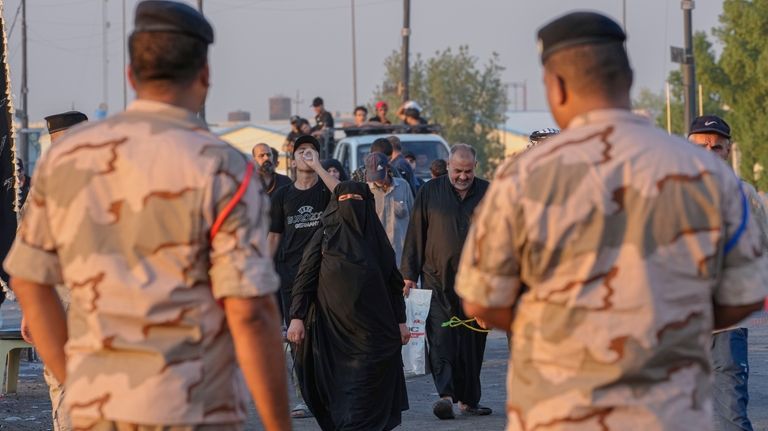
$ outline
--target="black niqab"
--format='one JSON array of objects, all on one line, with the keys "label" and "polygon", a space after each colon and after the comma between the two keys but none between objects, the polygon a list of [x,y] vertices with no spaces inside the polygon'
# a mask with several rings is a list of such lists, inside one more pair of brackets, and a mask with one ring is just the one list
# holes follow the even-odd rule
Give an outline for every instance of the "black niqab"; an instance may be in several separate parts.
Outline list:
[{"label": "black niqab", "polygon": [[337,187],[323,217],[323,228],[316,233],[305,252],[293,290],[291,317],[304,320],[307,334],[297,353],[297,372],[304,398],[323,430],[390,430],[400,423],[402,410],[407,409],[407,397],[400,353],[401,345],[398,323],[405,323],[405,308],[402,293],[403,280],[396,266],[394,252],[376,214],[373,196],[366,183],[342,182]]}]

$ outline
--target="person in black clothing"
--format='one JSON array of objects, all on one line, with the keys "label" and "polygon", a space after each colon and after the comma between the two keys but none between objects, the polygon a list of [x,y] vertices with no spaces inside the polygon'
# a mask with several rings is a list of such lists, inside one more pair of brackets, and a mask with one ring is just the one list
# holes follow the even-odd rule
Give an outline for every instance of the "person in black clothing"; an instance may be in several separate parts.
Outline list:
[{"label": "person in black clothing", "polygon": [[335,147],[335,143],[333,135],[334,120],[331,114],[325,109],[323,99],[319,97],[315,97],[311,106],[312,106],[316,114],[315,119],[315,125],[311,129],[311,134],[320,140],[321,144],[321,149],[320,153],[325,157],[330,157],[333,153]]},{"label": "person in black clothing", "polygon": [[323,228],[316,231],[305,252],[294,284],[288,340],[299,344],[296,365],[303,396],[322,430],[353,430],[368,431],[391,430],[401,423],[401,411],[409,409],[401,358],[401,346],[409,341],[410,333],[406,326],[405,306],[402,294],[403,281],[395,260],[395,255],[376,213],[373,195],[367,185],[351,181],[338,184],[323,217]]},{"label": "person in black clothing", "polygon": [[291,184],[292,180],[288,176],[282,175],[276,172],[275,153],[271,147],[265,143],[259,143],[254,146],[252,150],[252,154],[255,161],[259,168],[258,172],[263,182],[266,193],[271,198],[275,191],[285,185]]},{"label": "person in black clothing", "polygon": [[475,177],[476,153],[472,147],[458,143],[451,148],[448,174],[425,183],[421,188],[416,198],[404,245],[401,269],[405,282],[404,293],[407,297],[411,288],[416,288],[416,281],[421,277],[423,288],[432,290],[431,304],[426,327],[430,363],[434,381],[440,400],[433,405],[433,413],[440,419],[454,418],[453,403],[458,401],[460,412],[465,415],[491,415],[491,409],[481,406],[479,402],[481,396],[480,375],[486,340],[486,333],[460,326],[452,328],[441,326],[455,316],[461,320],[467,320],[454,289],[454,283],[463,245],[467,235],[472,214],[486,192],[489,185],[487,181]]},{"label": "person in black clothing", "polygon": [[400,172],[402,178],[408,182],[414,195],[418,190],[421,184],[416,176],[411,164],[407,161],[402,153],[402,144],[399,138],[395,135],[391,135],[386,139],[390,142],[392,149],[391,155],[389,155],[391,167],[399,172]]},{"label": "person in black clothing", "polygon": [[320,97],[314,97],[311,107],[313,108],[316,114],[315,119],[315,125],[312,129],[312,133],[328,128],[334,128],[334,121],[332,116],[329,112],[325,110],[324,105],[324,100]]},{"label": "person in black clothing", "polygon": [[344,124],[344,127],[351,127],[358,130],[345,130],[346,136],[357,136],[365,134],[370,132],[367,130],[360,130],[368,127],[367,121],[368,109],[364,106],[357,106],[354,110],[354,123],[350,126],[349,123]]},{"label": "person in black clothing", "polygon": [[[270,249],[275,257],[275,267],[281,282],[278,298],[286,328],[289,322],[289,309],[291,301],[291,291],[303,253],[313,235],[322,226],[321,217],[330,199],[331,191],[339,182],[321,167],[318,154],[319,142],[313,136],[304,135],[297,138],[294,145],[293,164],[296,170],[296,179],[293,183],[278,189],[271,198],[271,223],[268,238]],[[291,416],[297,418],[310,417],[306,407],[301,400],[292,411]]]}]

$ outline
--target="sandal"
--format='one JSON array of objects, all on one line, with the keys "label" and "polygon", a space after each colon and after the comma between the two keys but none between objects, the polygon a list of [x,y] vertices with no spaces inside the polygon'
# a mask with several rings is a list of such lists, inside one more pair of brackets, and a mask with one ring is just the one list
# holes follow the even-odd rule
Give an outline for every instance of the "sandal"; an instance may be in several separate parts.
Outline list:
[{"label": "sandal", "polygon": [[306,405],[302,403],[293,408],[290,414],[291,418],[298,419],[309,418],[313,417],[313,415]]},{"label": "sandal", "polygon": [[450,419],[454,419],[455,417],[453,409],[453,403],[448,399],[441,399],[433,404],[433,412],[435,416],[442,420]]}]

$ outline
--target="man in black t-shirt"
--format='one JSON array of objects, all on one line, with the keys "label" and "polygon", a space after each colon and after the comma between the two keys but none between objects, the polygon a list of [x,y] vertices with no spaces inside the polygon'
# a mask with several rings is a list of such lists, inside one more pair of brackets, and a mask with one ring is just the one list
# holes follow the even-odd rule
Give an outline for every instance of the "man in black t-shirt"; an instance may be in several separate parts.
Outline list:
[{"label": "man in black t-shirt", "polygon": [[284,318],[290,306],[292,285],[305,247],[314,233],[321,225],[321,216],[330,199],[331,191],[339,181],[322,168],[318,158],[319,143],[316,138],[305,134],[295,141],[292,165],[296,168],[296,179],[293,183],[278,189],[272,197],[271,214],[271,224],[269,238],[270,247],[275,257],[276,269],[281,279],[281,299]]},{"label": "man in black t-shirt", "polygon": [[312,128],[312,132],[316,132],[328,128],[334,128],[334,121],[332,116],[329,112],[325,110],[324,105],[324,100],[320,97],[315,97],[311,106],[314,110],[316,114],[315,119],[316,125]]},{"label": "man in black t-shirt", "polygon": [[[296,171],[296,178],[294,183],[279,188],[271,197],[271,224],[268,238],[270,250],[275,258],[275,266],[281,282],[278,298],[287,328],[292,288],[305,249],[316,230],[322,227],[321,217],[331,197],[331,192],[339,181],[322,168],[318,153],[320,145],[317,139],[310,135],[304,135],[295,139],[292,164]],[[295,418],[303,418],[312,416],[301,398],[301,393],[297,389],[297,396],[300,400],[298,405],[293,408],[291,416]]]}]

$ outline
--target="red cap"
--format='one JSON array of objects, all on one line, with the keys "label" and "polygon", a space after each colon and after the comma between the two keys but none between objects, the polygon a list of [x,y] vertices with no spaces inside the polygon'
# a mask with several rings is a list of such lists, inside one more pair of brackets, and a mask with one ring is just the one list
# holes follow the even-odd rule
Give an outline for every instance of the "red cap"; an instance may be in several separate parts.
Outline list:
[{"label": "red cap", "polygon": [[382,108],[383,107],[388,107],[387,103],[383,101],[378,101],[375,106],[377,110]]}]

